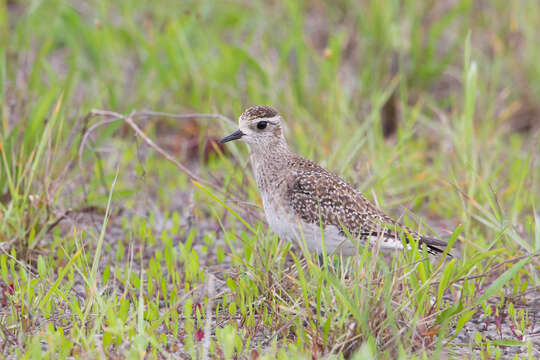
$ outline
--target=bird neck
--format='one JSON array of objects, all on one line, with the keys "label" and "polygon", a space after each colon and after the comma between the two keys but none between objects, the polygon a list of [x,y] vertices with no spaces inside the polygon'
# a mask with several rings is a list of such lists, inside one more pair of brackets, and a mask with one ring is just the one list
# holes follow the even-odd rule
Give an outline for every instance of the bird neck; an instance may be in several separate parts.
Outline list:
[{"label": "bird neck", "polygon": [[270,144],[249,144],[250,158],[256,181],[258,186],[261,191],[264,191],[279,185],[279,180],[284,171],[287,171],[287,160],[291,157],[292,153],[289,149],[284,139],[279,139],[279,141],[275,141]]}]

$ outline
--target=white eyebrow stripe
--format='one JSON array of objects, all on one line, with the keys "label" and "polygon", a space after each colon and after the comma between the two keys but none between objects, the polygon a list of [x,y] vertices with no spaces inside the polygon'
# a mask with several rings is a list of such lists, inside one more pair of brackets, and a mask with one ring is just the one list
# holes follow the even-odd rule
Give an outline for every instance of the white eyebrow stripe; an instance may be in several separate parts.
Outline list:
[{"label": "white eyebrow stripe", "polygon": [[257,120],[262,121],[267,121],[273,124],[275,124],[279,123],[280,119],[279,120],[280,116],[278,115],[275,116],[270,118],[261,118]]}]

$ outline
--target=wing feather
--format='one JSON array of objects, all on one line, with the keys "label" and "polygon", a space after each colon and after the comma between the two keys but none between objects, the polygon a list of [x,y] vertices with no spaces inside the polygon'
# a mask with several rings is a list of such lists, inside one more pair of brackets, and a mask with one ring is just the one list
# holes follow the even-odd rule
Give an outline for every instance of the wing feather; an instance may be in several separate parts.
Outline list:
[{"label": "wing feather", "polygon": [[354,238],[367,239],[376,236],[401,242],[399,232],[406,231],[421,242],[426,244],[430,253],[443,252],[439,247],[444,247],[445,243],[437,239],[422,236],[398,223],[382,212],[360,193],[336,175],[325,170],[309,160],[304,160],[308,162],[304,168],[296,173],[287,185],[287,197],[291,207],[297,216],[307,223],[319,224],[319,220],[323,225],[333,225],[341,229],[345,228]]}]

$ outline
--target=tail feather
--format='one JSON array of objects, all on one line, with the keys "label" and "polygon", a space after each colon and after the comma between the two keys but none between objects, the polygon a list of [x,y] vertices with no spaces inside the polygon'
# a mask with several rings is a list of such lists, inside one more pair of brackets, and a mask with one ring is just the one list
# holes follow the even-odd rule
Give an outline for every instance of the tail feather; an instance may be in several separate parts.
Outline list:
[{"label": "tail feather", "polygon": [[[411,231],[408,232],[411,233],[416,234],[418,237],[420,244],[425,244],[428,249],[428,253],[435,255],[443,253],[447,245],[447,243],[438,239],[419,235]],[[375,243],[377,238],[382,234],[375,231],[370,232],[365,232],[360,235],[364,237],[367,236],[373,237],[375,238],[373,242]],[[397,239],[395,233],[387,233],[382,235],[382,236],[387,236],[391,238]],[[452,254],[448,254],[449,257],[452,257]]]},{"label": "tail feather", "polygon": [[[428,247],[428,252],[432,254],[438,254],[443,253],[447,245],[447,243],[435,238],[420,236],[420,243],[424,244]],[[451,257],[450,253],[448,255]]]}]

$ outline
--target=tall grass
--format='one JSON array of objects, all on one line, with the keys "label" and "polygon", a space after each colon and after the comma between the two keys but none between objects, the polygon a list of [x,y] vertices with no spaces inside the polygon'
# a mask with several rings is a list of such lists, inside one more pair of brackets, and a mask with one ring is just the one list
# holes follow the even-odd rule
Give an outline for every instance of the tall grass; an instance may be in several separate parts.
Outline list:
[{"label": "tall grass", "polygon": [[[134,0],[83,2],[0,1],[0,313],[0,334],[3,354],[24,358],[46,357],[253,358],[409,358],[479,356],[484,358],[508,356],[519,351],[521,358],[538,358],[533,299],[539,288],[540,215],[539,127],[540,65],[536,31],[540,10],[536,1],[473,3],[374,1],[179,2]],[[407,252],[384,257],[361,247],[356,257],[341,259],[326,254],[321,261],[297,244],[284,243],[269,232],[258,207],[260,200],[243,145],[236,143],[221,149],[211,141],[232,130],[225,122],[159,117],[135,119],[145,133],[221,191],[194,182],[144,144],[121,122],[109,123],[92,133],[78,159],[83,133],[101,120],[84,118],[93,109],[106,109],[125,114],[144,109],[173,113],[220,113],[232,119],[252,104],[269,104],[283,113],[290,147],[341,175],[388,212],[419,231],[438,234],[454,245],[454,258],[433,258],[416,245]],[[388,123],[395,124],[395,131],[382,131]]]}]

